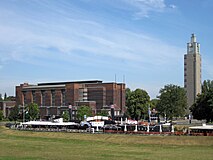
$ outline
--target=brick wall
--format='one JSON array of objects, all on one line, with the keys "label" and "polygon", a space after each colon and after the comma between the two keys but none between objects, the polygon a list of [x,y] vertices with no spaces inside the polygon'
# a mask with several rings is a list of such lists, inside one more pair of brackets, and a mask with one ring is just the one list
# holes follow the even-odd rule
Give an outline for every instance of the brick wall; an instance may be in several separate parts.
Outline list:
[{"label": "brick wall", "polygon": [[[60,107],[65,105],[66,107],[70,104],[75,107],[77,101],[90,101],[95,102],[95,106],[93,103],[88,103],[92,108],[96,107],[96,110],[99,111],[101,110],[103,106],[109,106],[114,103],[122,112],[125,105],[125,84],[107,83],[75,83],[69,82],[71,83],[65,83],[62,85],[50,84],[40,85],[36,86],[36,85],[21,84],[20,86],[16,86],[16,100],[17,104],[23,105],[23,92],[25,95],[25,106],[33,102],[33,96],[35,101],[39,106],[43,106],[40,108],[42,117],[46,115],[49,111],[49,114],[58,114],[63,112],[63,109]],[[65,97],[65,104],[62,104],[63,100],[64,99],[61,97]],[[65,96],[62,96],[62,92],[64,92]],[[52,95],[55,95],[54,98],[52,98]],[[42,97],[42,93],[45,95]],[[53,110],[52,107],[56,107]],[[64,108],[66,110],[69,108]],[[42,107],[46,107],[46,109],[44,108]],[[57,107],[59,108],[57,111]]]}]

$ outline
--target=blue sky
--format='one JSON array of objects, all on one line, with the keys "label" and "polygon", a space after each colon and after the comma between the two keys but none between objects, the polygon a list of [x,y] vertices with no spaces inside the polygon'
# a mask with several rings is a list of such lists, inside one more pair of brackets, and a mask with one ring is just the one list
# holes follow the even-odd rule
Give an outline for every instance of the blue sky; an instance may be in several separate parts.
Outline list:
[{"label": "blue sky", "polygon": [[202,64],[202,80],[209,79],[213,80],[213,47],[212,43],[213,31],[212,33],[213,23],[212,14],[213,4],[213,0],[59,0],[0,0],[0,93],[10,95],[15,95],[15,86],[25,82],[36,84],[40,82],[50,82],[80,80],[96,79],[111,82],[115,81],[115,73],[117,82],[122,82],[124,74],[126,86],[132,89],[141,88],[146,90],[153,99],[158,93],[160,88],[167,84],[174,84],[183,86],[183,57],[186,52],[186,43],[190,41],[191,34],[195,33],[197,37],[197,41],[201,44]]}]

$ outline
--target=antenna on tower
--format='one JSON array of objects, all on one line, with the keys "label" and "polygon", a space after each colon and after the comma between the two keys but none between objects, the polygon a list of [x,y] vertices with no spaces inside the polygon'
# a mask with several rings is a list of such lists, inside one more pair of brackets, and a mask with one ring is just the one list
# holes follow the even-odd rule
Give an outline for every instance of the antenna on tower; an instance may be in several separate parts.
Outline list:
[{"label": "antenna on tower", "polygon": [[125,83],[125,75],[123,75],[123,83]]},{"label": "antenna on tower", "polygon": [[116,75],[115,73],[115,84],[117,80]]}]

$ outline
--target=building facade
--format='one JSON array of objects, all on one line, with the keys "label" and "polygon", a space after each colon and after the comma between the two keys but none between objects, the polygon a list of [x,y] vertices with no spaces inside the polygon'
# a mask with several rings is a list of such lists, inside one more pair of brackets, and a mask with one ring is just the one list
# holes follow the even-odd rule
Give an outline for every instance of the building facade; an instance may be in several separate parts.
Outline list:
[{"label": "building facade", "polygon": [[10,113],[16,104],[16,101],[0,101],[0,111],[1,109],[3,113],[3,117],[5,118],[8,118],[10,114]]},{"label": "building facade", "polygon": [[197,43],[195,34],[192,34],[191,38],[191,42],[187,43],[187,54],[184,55],[184,87],[186,90],[188,107],[187,111],[188,115],[190,113],[189,108],[195,101],[198,94],[201,93],[201,60],[200,49],[200,45],[201,44]]},{"label": "building facade", "polygon": [[[73,106],[73,110],[77,110],[78,107],[84,105],[90,106],[92,108],[93,114],[100,112],[105,107],[114,104],[119,109],[115,112],[120,115],[125,112],[125,83],[103,83],[102,81],[94,80],[91,81],[83,81],[67,82],[45,83],[40,83],[36,85],[31,85],[27,83],[21,84],[18,86],[16,86],[16,99],[17,105],[25,106],[31,103],[36,103],[40,108],[40,115],[43,120],[45,117],[56,116],[61,116],[64,110],[68,110],[68,106]],[[77,113],[72,113],[75,114]]]}]

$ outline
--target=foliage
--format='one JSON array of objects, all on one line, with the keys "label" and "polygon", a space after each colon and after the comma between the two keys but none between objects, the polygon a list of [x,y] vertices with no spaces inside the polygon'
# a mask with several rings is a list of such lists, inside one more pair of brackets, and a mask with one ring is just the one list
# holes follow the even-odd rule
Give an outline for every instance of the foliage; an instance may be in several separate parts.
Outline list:
[{"label": "foliage", "polygon": [[107,111],[105,110],[101,110],[101,112],[96,115],[101,116],[108,116],[109,115]]},{"label": "foliage", "polygon": [[26,109],[26,113],[29,117],[30,120],[36,120],[38,118],[39,114],[39,108],[37,104],[35,103],[29,103],[31,104],[27,105]]},{"label": "foliage", "polygon": [[5,93],[3,98],[2,99],[2,94],[0,92],[0,101],[3,101],[1,100],[6,101],[15,101],[16,98],[13,96],[7,96],[7,94]]},{"label": "foliage", "polygon": [[62,115],[63,121],[67,122],[68,120],[69,122],[69,113],[66,109],[66,111],[64,111]]},{"label": "foliage", "polygon": [[92,109],[88,106],[80,106],[77,111],[77,118],[81,120],[85,119],[84,118],[84,115],[88,116],[86,117],[92,116]]},{"label": "foliage", "polygon": [[159,101],[157,104],[157,111],[162,115],[168,117],[166,118],[172,120],[173,117],[177,117],[182,116],[185,114],[185,110],[187,106],[187,99],[185,90],[179,86],[171,84],[169,85],[165,85],[160,91]]},{"label": "foliage", "polygon": [[157,107],[157,105],[159,101],[159,99],[152,99],[150,102],[150,108],[152,109],[156,109]]},{"label": "foliage", "polygon": [[8,118],[10,121],[17,121],[19,117],[19,109],[17,105],[15,106],[14,107],[11,111]]},{"label": "foliage", "polygon": [[213,81],[207,80],[206,82],[206,79],[203,83],[202,88],[202,93],[198,95],[196,101],[190,108],[191,111],[194,118],[199,120],[206,119],[207,121],[207,123],[211,121],[212,123],[213,119]]},{"label": "foliage", "polygon": [[0,110],[0,122],[3,118],[3,112],[4,111]]},{"label": "foliage", "polygon": [[144,118],[144,115],[146,115],[148,111],[149,101],[150,103],[150,98],[148,94],[145,90],[139,89],[134,90],[136,91],[131,91],[131,90],[127,88],[126,91],[126,103],[128,115],[133,119],[139,120],[138,119]]},{"label": "foliage", "polygon": [[13,96],[8,96],[6,99],[6,101],[15,101],[17,99]]},{"label": "foliage", "polygon": [[7,94],[5,92],[4,97],[4,101],[8,100],[7,99]]}]

